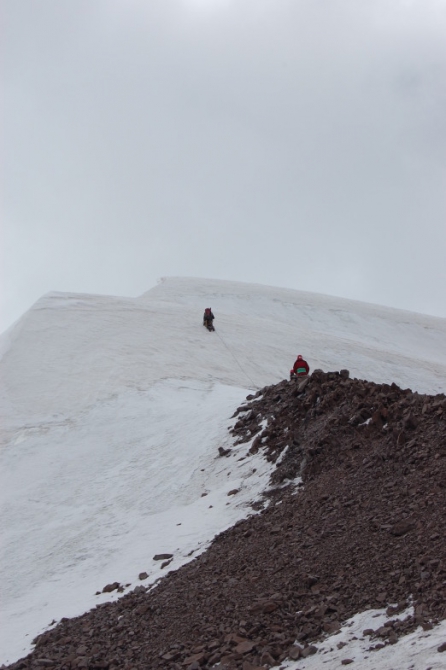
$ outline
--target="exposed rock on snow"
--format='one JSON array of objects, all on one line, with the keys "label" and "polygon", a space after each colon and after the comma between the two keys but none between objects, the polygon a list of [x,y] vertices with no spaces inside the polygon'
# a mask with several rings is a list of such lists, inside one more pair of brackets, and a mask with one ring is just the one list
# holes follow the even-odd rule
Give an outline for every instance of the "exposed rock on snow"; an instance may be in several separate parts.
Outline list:
[{"label": "exposed rock on snow", "polygon": [[[36,649],[27,658],[9,667],[16,669],[38,667],[41,659],[50,660],[55,668],[210,668],[217,665],[246,670],[277,665],[291,659],[308,662],[322,654],[326,638],[357,613],[384,607],[387,617],[376,614],[376,625],[363,627],[361,638],[368,638],[369,652],[378,654],[421,625],[427,634],[446,616],[446,396],[428,396],[401,389],[394,384],[376,384],[318,370],[309,378],[304,389],[293,380],[268,387],[237,410],[233,434],[238,445],[246,443],[248,460],[254,451],[276,464],[267,498],[271,502],[263,510],[220,534],[206,552],[176,572],[169,573],[153,590],[136,590],[114,603],[107,603],[76,619],[66,620],[36,639]],[[339,639],[340,665],[348,665],[355,660]],[[376,420],[361,424],[350,420],[359,414]],[[297,489],[292,481],[300,472],[305,486]]]}]

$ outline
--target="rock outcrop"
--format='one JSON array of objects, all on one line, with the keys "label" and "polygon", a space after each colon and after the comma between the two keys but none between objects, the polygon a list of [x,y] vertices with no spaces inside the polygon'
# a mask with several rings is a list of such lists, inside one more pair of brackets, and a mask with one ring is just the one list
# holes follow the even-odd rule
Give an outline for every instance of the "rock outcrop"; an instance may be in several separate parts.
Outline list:
[{"label": "rock outcrop", "polygon": [[[397,642],[399,636],[421,625],[427,629],[446,616],[446,397],[422,395],[390,385],[381,385],[350,378],[347,371],[328,373],[316,370],[308,379],[281,382],[260,391],[237,410],[233,434],[237,445],[247,444],[246,458],[259,451],[276,466],[264,504],[253,505],[258,512],[216,537],[208,550],[177,571],[169,574],[152,590],[141,586],[114,603],[102,604],[79,618],[61,621],[54,629],[39,636],[32,654],[9,667],[16,669],[47,666],[60,669],[167,668],[198,670],[216,666],[249,670],[278,664],[287,657],[296,659],[316,653],[320,638],[337,630],[345,619],[366,608],[387,607],[391,620],[383,627],[364,631],[372,648]],[[412,602],[415,615],[404,619],[399,615]]]}]

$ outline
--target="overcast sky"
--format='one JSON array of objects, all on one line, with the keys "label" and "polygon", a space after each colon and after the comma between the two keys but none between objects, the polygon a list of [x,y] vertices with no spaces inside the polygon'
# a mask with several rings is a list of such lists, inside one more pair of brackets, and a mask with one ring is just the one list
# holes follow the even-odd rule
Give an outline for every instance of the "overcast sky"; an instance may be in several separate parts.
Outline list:
[{"label": "overcast sky", "polygon": [[347,297],[446,317],[446,0],[0,0],[2,80],[2,330],[17,318],[48,290],[137,296],[155,285],[161,276],[198,276],[261,283]]}]

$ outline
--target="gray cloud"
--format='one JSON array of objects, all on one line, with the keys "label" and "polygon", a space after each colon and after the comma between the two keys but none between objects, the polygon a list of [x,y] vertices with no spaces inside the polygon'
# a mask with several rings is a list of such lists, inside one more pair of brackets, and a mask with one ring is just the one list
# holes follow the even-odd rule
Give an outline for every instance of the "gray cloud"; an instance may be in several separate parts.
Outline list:
[{"label": "gray cloud", "polygon": [[61,290],[137,295],[151,287],[161,275],[191,275],[257,282],[332,294],[445,316],[446,180],[446,5],[444,1],[352,0],[150,0],[78,0],[73,4],[49,0],[3,0],[4,85],[3,242],[4,326],[19,315],[46,290]]}]

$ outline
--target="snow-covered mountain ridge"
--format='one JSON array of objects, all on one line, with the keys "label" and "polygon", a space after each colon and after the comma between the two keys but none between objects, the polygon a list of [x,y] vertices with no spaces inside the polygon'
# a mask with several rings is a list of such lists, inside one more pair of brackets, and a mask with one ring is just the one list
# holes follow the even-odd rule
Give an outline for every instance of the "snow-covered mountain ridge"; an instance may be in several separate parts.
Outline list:
[{"label": "snow-covered mountain ridge", "polygon": [[[188,553],[203,549],[213,536],[250,512],[247,503],[257,497],[267,484],[271,467],[259,457],[257,462],[215,459],[216,447],[229,445],[230,416],[249,390],[284,379],[298,352],[304,354],[313,369],[349,368],[351,375],[431,393],[444,391],[446,375],[446,320],[285,289],[211,280],[168,278],[138,299],[53,293],[41,299],[0,339],[0,395],[3,541],[2,546],[2,662],[24,654],[32,638],[55,617],[76,615],[109,596],[94,597],[94,592],[113,580],[134,584],[139,572],[146,569],[152,582],[160,575],[159,566],[151,561],[155,553],[174,550],[173,569],[190,559]],[[209,334],[201,325],[202,311],[207,305],[214,309],[216,332]],[[236,500],[226,494],[234,488],[241,489]]]},{"label": "snow-covered mountain ridge", "polygon": [[[312,368],[333,369],[348,368],[352,375],[382,382],[392,382],[424,392],[439,392],[444,389],[446,374],[446,320],[343,299],[276,288],[214,280],[184,279],[167,279],[137,299],[71,294],[49,294],[41,299],[1,338],[2,360],[2,410],[7,410],[7,425],[11,424],[13,417],[26,415],[28,421],[61,412],[75,414],[123,388],[146,387],[156,380],[174,377],[216,381],[233,386],[260,387],[286,377],[296,353],[304,353]],[[217,333],[212,341],[199,326],[204,306],[215,309]]]}]

